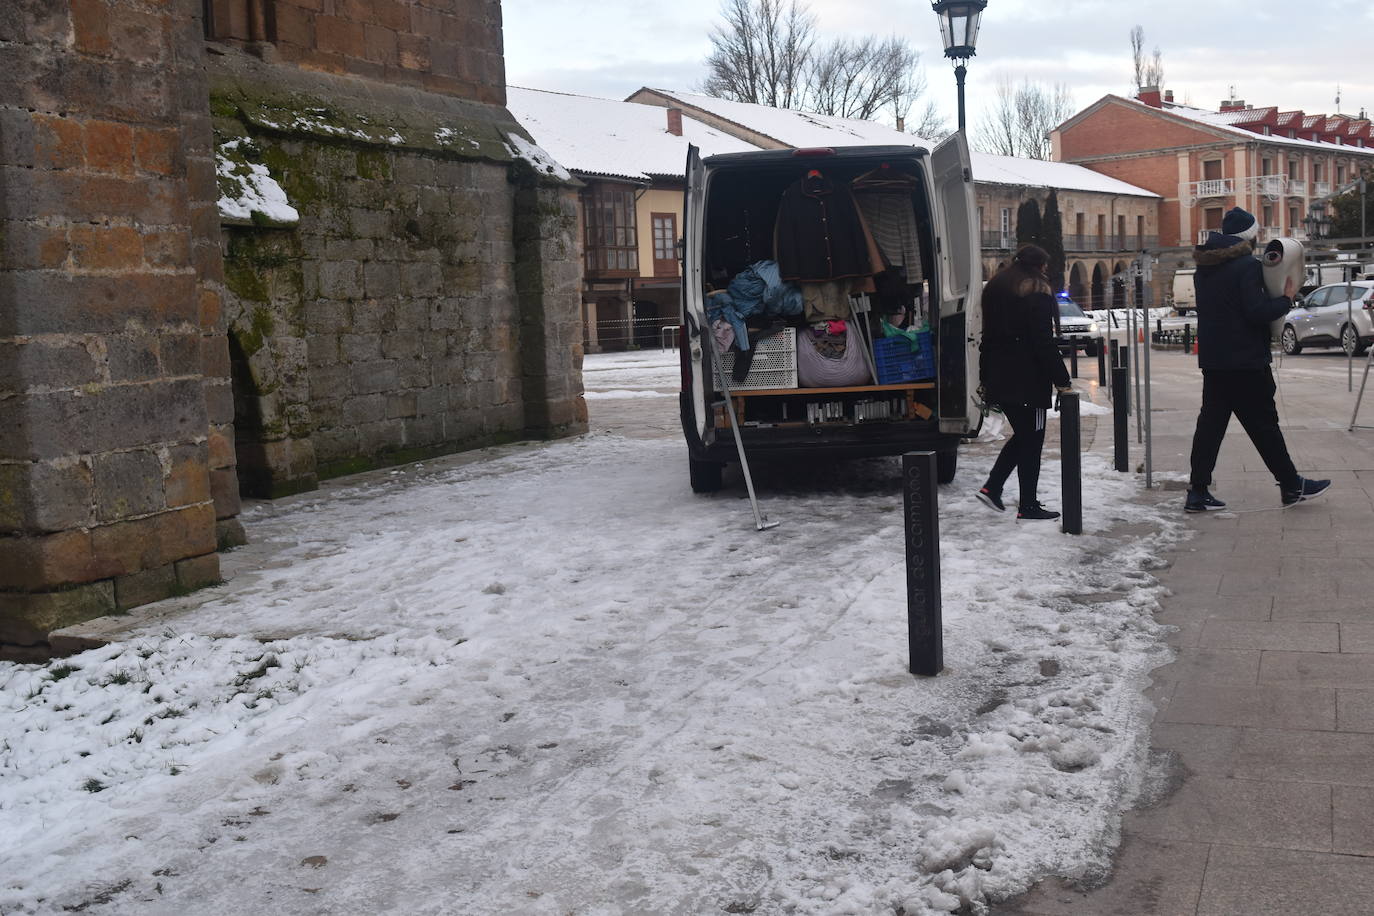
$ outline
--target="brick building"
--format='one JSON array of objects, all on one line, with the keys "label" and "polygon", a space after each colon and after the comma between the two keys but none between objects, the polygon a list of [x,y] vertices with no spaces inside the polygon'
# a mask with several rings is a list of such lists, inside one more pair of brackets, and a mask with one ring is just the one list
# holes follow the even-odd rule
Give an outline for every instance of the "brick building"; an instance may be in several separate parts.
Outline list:
[{"label": "brick building", "polygon": [[1215,112],[1174,103],[1172,92],[1147,87],[1134,100],[1108,94],[1059,126],[1051,135],[1055,159],[1078,164],[1160,194],[1159,242],[1164,248],[1193,246],[1201,232],[1219,227],[1224,211],[1238,205],[1256,214],[1264,236],[1307,237],[1305,221],[1313,209],[1374,164],[1374,127],[1368,119],[1339,115],[1330,116],[1248,105],[1242,100],[1224,100]]},{"label": "brick building", "polygon": [[0,10],[0,228],[0,652],[42,651],[52,629],[219,580],[217,548],[242,542],[239,494],[272,496],[313,487],[320,477],[498,441],[584,430],[577,293],[581,268],[574,184],[547,162],[505,109],[499,0],[204,0],[20,0]]}]

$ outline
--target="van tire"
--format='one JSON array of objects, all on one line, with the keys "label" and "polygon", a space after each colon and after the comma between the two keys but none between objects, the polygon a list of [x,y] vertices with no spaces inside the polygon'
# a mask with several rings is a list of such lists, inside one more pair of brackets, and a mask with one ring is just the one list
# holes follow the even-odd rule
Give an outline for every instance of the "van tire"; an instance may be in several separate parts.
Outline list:
[{"label": "van tire", "polygon": [[939,484],[947,484],[954,481],[957,471],[957,463],[958,455],[957,450],[949,450],[936,452],[937,468],[937,480]]},{"label": "van tire", "polygon": [[724,465],[716,462],[699,461],[689,456],[689,473],[691,488],[694,493],[711,493],[719,491],[722,487],[723,469]]}]

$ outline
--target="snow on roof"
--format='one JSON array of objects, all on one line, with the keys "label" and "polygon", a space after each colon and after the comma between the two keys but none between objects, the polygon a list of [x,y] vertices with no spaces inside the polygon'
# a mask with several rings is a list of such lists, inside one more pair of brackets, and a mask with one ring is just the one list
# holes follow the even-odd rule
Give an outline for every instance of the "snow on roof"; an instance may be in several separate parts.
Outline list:
[{"label": "snow on roof", "polygon": [[[1199,122],[1219,131],[1242,136],[1248,139],[1262,138],[1265,142],[1311,149],[1315,148],[1330,151],[1336,144],[1326,142],[1286,137],[1275,134],[1259,134],[1252,130],[1233,126],[1233,116],[1238,112],[1218,112],[1165,102],[1162,111],[1184,119]],[[1323,115],[1305,116],[1302,129],[1322,128]],[[1136,99],[1116,96],[1122,101],[1156,112],[1162,110]],[[1340,151],[1353,153],[1358,152],[1371,153],[1374,149],[1351,146],[1342,146]]]},{"label": "snow on roof", "polygon": [[[726,119],[795,148],[858,145],[914,145],[930,149],[934,144],[919,137],[876,122],[808,113],[756,104],[731,101],[695,94],[653,89],[651,91]],[[1150,197],[1159,195],[1077,165],[986,154],[971,152],[973,176],[977,182]]]},{"label": "snow on roof", "polygon": [[542,148],[566,167],[579,173],[641,179],[657,176],[683,176],[689,143],[697,146],[706,155],[753,150],[757,147],[689,118],[683,118],[683,136],[668,133],[666,108],[518,87],[507,87],[507,108]]}]

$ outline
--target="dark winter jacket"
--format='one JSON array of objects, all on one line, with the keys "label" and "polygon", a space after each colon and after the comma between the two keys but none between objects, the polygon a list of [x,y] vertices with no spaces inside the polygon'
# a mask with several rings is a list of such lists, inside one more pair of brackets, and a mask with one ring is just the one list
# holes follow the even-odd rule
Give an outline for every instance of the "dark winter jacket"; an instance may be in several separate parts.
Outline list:
[{"label": "dark winter jacket", "polygon": [[1053,297],[1047,293],[1035,293],[1022,297],[999,295],[989,287],[991,293],[983,299],[983,338],[980,362],[981,377],[987,401],[996,406],[1023,406],[1046,408],[1050,407],[1052,386],[1068,387],[1071,381],[1058,350],[1053,331],[1057,306]]},{"label": "dark winter jacket", "polygon": [[1265,369],[1271,362],[1270,323],[1292,309],[1292,300],[1287,297],[1270,297],[1264,286],[1261,261],[1253,257],[1253,244],[1239,238],[1212,231],[1204,244],[1196,247],[1193,254],[1197,267],[1194,277],[1199,336],[1198,361],[1202,370]]},{"label": "dark winter jacket", "polygon": [[873,263],[866,233],[852,192],[845,186],[837,186],[821,172],[813,170],[785,190],[780,201],[776,225],[776,256],[782,279],[789,282],[815,282],[871,276],[882,267]]}]

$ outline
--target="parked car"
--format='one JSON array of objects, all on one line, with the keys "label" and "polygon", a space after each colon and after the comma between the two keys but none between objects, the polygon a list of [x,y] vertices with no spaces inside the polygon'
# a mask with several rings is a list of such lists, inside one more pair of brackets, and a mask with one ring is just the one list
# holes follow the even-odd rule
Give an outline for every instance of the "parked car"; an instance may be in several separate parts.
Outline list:
[{"label": "parked car", "polygon": [[1327,348],[1339,346],[1348,355],[1362,355],[1374,340],[1374,280],[1354,280],[1320,287],[1304,297],[1285,317],[1280,336],[1281,347],[1285,354],[1297,354],[1307,347]]},{"label": "parked car", "polygon": [[1078,350],[1089,356],[1096,356],[1100,338],[1100,328],[1096,321],[1091,317],[1073,300],[1062,292],[1058,298],[1059,314],[1059,328],[1058,343],[1062,351]]},{"label": "parked car", "polygon": [[1172,299],[1172,306],[1179,315],[1186,315],[1191,311],[1196,311],[1195,282],[1194,284],[1195,268],[1177,270],[1173,278]]},{"label": "parked car", "polygon": [[[978,399],[978,349],[981,336],[980,252],[969,154],[962,134],[956,134],[931,150],[913,146],[823,148],[732,153],[700,159],[696,147],[689,147],[685,198],[681,330],[682,385],[680,406],[691,486],[696,493],[720,489],[722,467],[739,460],[728,405],[733,407],[743,448],[750,456],[794,457],[825,455],[839,458],[896,455],[915,450],[935,450],[941,483],[955,477],[959,441],[976,435],[982,421]],[[930,331],[915,334],[927,347],[920,356],[907,343],[898,344],[891,373],[877,347],[897,343],[896,337],[882,337],[873,344],[878,379],[856,384],[805,387],[798,382],[795,337],[808,326],[789,327],[774,338],[777,352],[764,352],[762,342],[743,383],[733,373],[733,353],[717,354],[708,312],[708,293],[728,288],[728,280],[760,258],[775,258],[777,224],[784,194],[806,178],[846,188],[866,182],[886,195],[891,221],[903,241],[910,279],[902,289],[925,313]],[[870,313],[867,330],[877,337],[883,331]],[[862,347],[863,332],[850,339]],[[732,379],[724,378],[729,359]]]}]

